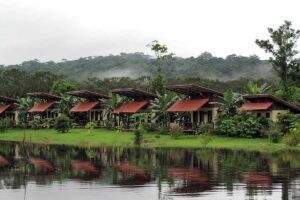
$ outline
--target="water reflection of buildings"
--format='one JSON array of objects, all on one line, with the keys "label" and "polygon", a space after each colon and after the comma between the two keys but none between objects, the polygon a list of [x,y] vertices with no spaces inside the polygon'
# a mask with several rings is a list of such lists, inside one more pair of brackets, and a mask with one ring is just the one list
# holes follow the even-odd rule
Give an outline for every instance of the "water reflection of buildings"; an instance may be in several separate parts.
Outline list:
[{"label": "water reflection of buildings", "polygon": [[135,186],[143,185],[151,181],[151,176],[142,169],[138,168],[137,167],[126,162],[119,162],[113,166],[124,175],[123,177],[118,180],[116,180],[116,183],[120,185],[137,185]]},{"label": "water reflection of buildings", "polygon": [[192,196],[204,191],[211,190],[212,187],[210,183],[209,178],[204,172],[197,168],[190,169],[182,168],[170,168],[169,170],[168,168],[168,172],[177,179],[181,180],[182,182],[174,189],[171,191],[173,192],[181,194],[192,195]]}]

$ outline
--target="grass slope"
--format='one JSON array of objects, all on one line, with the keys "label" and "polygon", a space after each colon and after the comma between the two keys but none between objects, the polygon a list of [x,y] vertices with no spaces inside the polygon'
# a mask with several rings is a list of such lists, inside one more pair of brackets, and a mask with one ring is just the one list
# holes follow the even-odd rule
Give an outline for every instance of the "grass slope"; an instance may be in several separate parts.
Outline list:
[{"label": "grass slope", "polygon": [[[119,146],[128,147],[133,146],[134,134],[131,132],[121,132],[119,133],[115,131],[104,129],[96,129],[90,134],[84,129],[74,129],[69,132],[64,134],[58,133],[54,130],[50,129],[46,129],[42,130],[25,130],[26,140],[28,142],[44,144],[57,144],[61,145],[84,146],[96,147],[101,146]],[[273,144],[268,141],[268,139],[256,139],[234,138],[216,136],[212,136],[212,141],[206,146],[210,148],[218,148],[239,149],[251,151],[273,152],[286,149],[300,150],[300,147],[286,147],[283,143]],[[192,148],[199,148],[203,147],[199,136],[182,136],[178,139],[173,139],[168,135],[160,135],[156,133],[144,133],[143,138],[142,147],[150,148],[155,147],[169,147]],[[0,135],[0,140],[5,141],[23,141],[24,130],[10,130]]]}]

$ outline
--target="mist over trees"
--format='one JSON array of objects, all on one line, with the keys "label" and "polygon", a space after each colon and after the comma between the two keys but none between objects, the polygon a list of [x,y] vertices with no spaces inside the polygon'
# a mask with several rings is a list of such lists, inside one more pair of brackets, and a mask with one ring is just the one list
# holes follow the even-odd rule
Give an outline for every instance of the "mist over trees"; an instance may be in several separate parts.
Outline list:
[{"label": "mist over trees", "polygon": [[[37,71],[49,71],[59,75],[63,75],[70,80],[74,79],[76,80],[83,81],[92,77],[102,78],[115,77],[125,77],[136,78],[144,76],[156,76],[157,74],[155,58],[141,53],[122,53],[118,55],[101,56],[80,58],[76,60],[69,61],[64,59],[60,62],[55,62],[51,61],[47,62],[39,62],[38,60],[34,60],[23,62],[22,64],[5,66],[4,69],[21,69],[27,72],[33,73]],[[261,60],[256,56],[238,56],[234,54],[230,55],[225,58],[216,57],[207,51],[196,57],[191,57],[187,58],[175,57],[165,62],[162,71],[164,76],[169,77],[196,77],[223,80],[235,80],[242,77],[259,79],[260,78],[270,78],[274,77],[271,66],[268,61]]]}]

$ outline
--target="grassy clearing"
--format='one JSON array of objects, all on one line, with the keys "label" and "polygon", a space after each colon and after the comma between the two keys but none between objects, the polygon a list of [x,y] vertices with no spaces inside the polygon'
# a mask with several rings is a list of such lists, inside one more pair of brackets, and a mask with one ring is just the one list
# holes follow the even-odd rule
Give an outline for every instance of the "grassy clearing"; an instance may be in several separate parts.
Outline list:
[{"label": "grassy clearing", "polygon": [[[104,129],[95,129],[90,135],[86,129],[74,129],[65,134],[58,133],[54,130],[50,129],[45,129],[43,130],[25,130],[26,140],[28,142],[44,144],[57,144],[61,145],[84,146],[98,147],[101,146],[121,146],[126,147],[133,146],[134,134],[131,132],[120,132]],[[273,144],[268,141],[268,139],[255,139],[233,138],[217,136],[212,136],[212,141],[206,146],[209,148],[218,148],[239,149],[253,151],[273,152],[286,149],[300,150],[300,146],[294,147],[286,147],[283,143]],[[178,139],[173,139],[168,135],[160,135],[154,132],[155,133],[147,133],[143,135],[142,147],[150,148],[157,147],[169,147],[192,148],[199,148],[204,147],[200,140],[200,136],[182,136]],[[9,130],[8,132],[0,134],[0,140],[5,141],[23,141],[24,130]]]}]

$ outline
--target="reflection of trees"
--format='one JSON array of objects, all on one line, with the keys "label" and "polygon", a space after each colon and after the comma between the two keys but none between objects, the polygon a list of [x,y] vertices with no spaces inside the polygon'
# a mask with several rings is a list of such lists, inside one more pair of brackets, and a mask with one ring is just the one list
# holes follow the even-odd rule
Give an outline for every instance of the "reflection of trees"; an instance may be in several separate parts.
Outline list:
[{"label": "reflection of trees", "polygon": [[[229,192],[233,191],[234,185],[241,182],[246,184],[247,194],[251,196],[255,195],[260,191],[271,191],[273,185],[282,185],[282,191],[283,199],[288,199],[290,184],[296,177],[297,173],[296,169],[300,169],[300,154],[296,151],[286,151],[270,154],[264,153],[222,150],[216,150],[200,149],[196,150],[180,149],[165,149],[161,148],[151,149],[129,148],[115,147],[117,148],[85,148],[26,144],[26,151],[16,143],[1,143],[0,150],[0,188],[20,188],[26,185],[26,181],[33,181],[39,184],[49,185],[56,181],[60,182],[67,179],[102,181],[108,184],[116,184],[128,187],[139,185],[142,186],[152,181],[156,181],[159,192],[163,183],[168,183],[171,188],[170,193],[187,193],[191,195],[197,195],[204,191],[210,190],[220,183],[224,184]],[[24,175],[26,173],[26,180],[24,183]],[[160,192],[158,198],[162,198]]]}]

